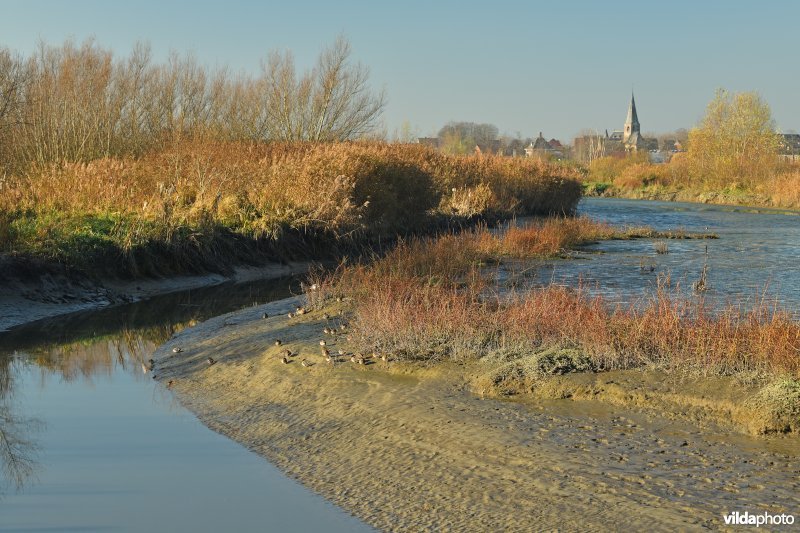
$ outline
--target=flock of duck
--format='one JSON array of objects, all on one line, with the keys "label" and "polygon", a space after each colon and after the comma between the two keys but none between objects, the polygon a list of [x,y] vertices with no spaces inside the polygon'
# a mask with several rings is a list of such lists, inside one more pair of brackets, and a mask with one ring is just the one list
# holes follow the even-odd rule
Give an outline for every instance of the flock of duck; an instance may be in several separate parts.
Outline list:
[{"label": "flock of duck", "polygon": [[[379,359],[386,363],[390,360],[386,354],[379,355],[374,352],[370,355],[365,355],[361,353],[353,353],[349,354],[342,349],[338,349],[335,353],[331,351],[327,340],[324,337],[319,343],[321,355],[326,363],[333,366],[340,362],[347,361],[349,356],[349,361],[354,364],[363,365],[370,364],[370,359]],[[338,327],[332,326],[325,326],[322,331],[324,335],[333,337],[334,345],[340,336],[348,332],[348,324],[344,321],[339,321]],[[289,349],[285,349],[280,352],[280,361],[284,364],[288,364],[299,355]],[[286,315],[290,320],[299,316],[306,314],[308,310],[301,306],[297,306],[294,312],[290,312]],[[301,359],[301,365],[307,368],[313,366],[313,362],[306,358]],[[332,317],[326,313],[322,315],[326,323],[332,322]],[[279,348],[283,344],[281,339],[276,339],[273,344]],[[262,318],[269,318],[267,313],[263,313]]]},{"label": "flock of duck", "polygon": [[[337,349],[335,353],[331,351],[331,345],[325,337],[319,341],[320,353],[326,364],[332,367],[341,362],[349,361],[357,365],[368,365],[379,360],[387,364],[389,360],[387,355],[374,352],[368,355],[359,352],[349,353],[342,349]],[[336,345],[340,335],[345,335],[348,331],[348,325],[346,321],[338,319],[335,325],[330,324],[335,321],[327,312],[321,316],[327,324],[322,331],[324,335],[331,338],[331,344]],[[301,354],[285,348],[279,352],[279,360],[284,364],[291,364]],[[293,312],[289,312],[286,316],[290,320],[310,312],[305,307],[297,306]],[[155,372],[155,362],[152,358],[141,365],[143,373]],[[302,367],[308,368],[316,364],[307,358],[303,358],[299,361]],[[212,357],[208,357],[205,361],[208,366],[214,365],[217,361]],[[275,339],[273,343],[275,347],[285,346],[281,339]],[[177,346],[171,349],[173,353],[178,354],[184,351],[182,347]],[[262,313],[262,319],[270,318],[269,313]],[[170,379],[167,383],[168,388],[174,384],[174,380]],[[153,374],[153,379],[157,379],[157,375]]]}]

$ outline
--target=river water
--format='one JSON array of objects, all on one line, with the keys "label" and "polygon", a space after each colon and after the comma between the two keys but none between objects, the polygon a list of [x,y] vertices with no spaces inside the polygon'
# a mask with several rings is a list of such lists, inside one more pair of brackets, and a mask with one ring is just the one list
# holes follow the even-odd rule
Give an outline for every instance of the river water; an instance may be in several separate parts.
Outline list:
[{"label": "river water", "polygon": [[[369,530],[365,525],[288,478],[255,454],[208,430],[173,400],[169,390],[155,383],[141,368],[155,349],[177,331],[200,321],[232,310],[283,298],[298,290],[293,279],[220,286],[159,297],[145,302],[37,322],[0,335],[0,431],[19,440],[11,458],[0,453],[0,466],[19,465],[19,488],[6,470],[0,480],[0,531],[311,531],[324,529],[329,532]],[[764,294],[796,313],[800,310],[800,218],[796,214],[702,205],[588,198],[581,203],[580,213],[618,225],[647,225],[659,230],[709,231],[720,235],[718,240],[669,240],[669,254],[656,254],[653,240],[612,241],[589,245],[572,260],[555,261],[523,268],[536,282],[581,283],[621,301],[640,299],[653,290],[658,276],[669,275],[675,284],[688,288],[706,266],[710,289],[705,296],[719,302],[751,301]],[[33,467],[33,475],[25,476],[25,466]]]},{"label": "river water", "polygon": [[[667,253],[657,253],[654,239],[638,239],[602,242],[587,246],[567,260],[547,262],[532,269],[530,264],[513,266],[505,275],[513,280],[522,270],[530,284],[543,284],[553,282],[574,286],[580,284],[592,292],[602,294],[612,301],[633,302],[647,298],[654,293],[659,279],[669,279],[675,293],[691,297],[702,297],[715,306],[731,304],[749,307],[764,301],[771,306],[777,304],[800,318],[800,213],[796,212],[698,204],[612,199],[588,198],[581,202],[578,213],[619,227],[644,225],[660,231],[685,231],[689,233],[714,233],[719,239],[671,239],[663,241],[667,247]],[[694,294],[691,286],[699,279],[705,267],[708,289],[700,295]]]},{"label": "river water", "polygon": [[[21,442],[15,451],[16,461],[29,459],[34,472],[18,488],[7,472],[0,479],[0,531],[193,531],[369,531],[369,527],[287,477],[265,460],[203,426],[193,415],[174,402],[170,392],[141,370],[154,350],[174,332],[197,321],[235,309],[289,296],[295,280],[283,279],[266,282],[221,286],[164,296],[146,302],[33,323],[0,336],[0,429]],[[9,460],[0,452],[1,467]]]}]

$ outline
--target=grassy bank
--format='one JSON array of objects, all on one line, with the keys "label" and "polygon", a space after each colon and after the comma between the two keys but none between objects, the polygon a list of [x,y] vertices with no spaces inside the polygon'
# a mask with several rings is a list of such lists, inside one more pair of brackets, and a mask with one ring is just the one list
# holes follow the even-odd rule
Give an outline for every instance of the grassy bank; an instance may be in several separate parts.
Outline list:
[{"label": "grassy bank", "polygon": [[703,178],[692,175],[683,153],[677,153],[669,163],[651,164],[647,153],[624,158],[606,157],[593,161],[583,172],[582,183],[585,194],[592,196],[604,196],[637,199],[646,199],[783,208],[790,209],[800,209],[800,164],[788,162],[779,163],[767,176],[757,179],[751,178],[721,179],[710,176]]},{"label": "grassy bank", "polygon": [[433,364],[443,362],[486,362],[486,372],[475,381],[481,390],[504,394],[535,390],[547,376],[575,373],[650,368],[676,374],[737,376],[774,384],[762,394],[778,396],[788,405],[780,410],[794,421],[788,425],[796,430],[800,421],[800,324],[773,302],[762,301],[751,307],[732,305],[719,309],[709,307],[701,296],[685,296],[666,278],[660,278],[657,289],[648,299],[627,305],[616,305],[584,289],[550,285],[518,293],[498,294],[491,264],[512,257],[555,256],[570,247],[601,238],[633,238],[642,230],[620,232],[584,219],[553,220],[497,235],[482,230],[434,239],[404,243],[382,259],[371,264],[344,268],[320,283],[322,288],[312,299],[315,304],[333,298],[351,298],[353,306],[353,340],[364,353],[389,354],[389,358]]},{"label": "grassy bank", "polygon": [[0,199],[0,251],[7,256],[26,257],[94,273],[135,277],[192,272],[223,271],[238,263],[338,256],[381,240],[480,219],[532,214],[573,213],[581,194],[576,172],[557,165],[518,159],[446,156],[420,146],[377,143],[249,143],[194,140],[175,144],[139,157],[104,158],[85,163],[64,163],[31,167],[29,171],[4,177]]}]

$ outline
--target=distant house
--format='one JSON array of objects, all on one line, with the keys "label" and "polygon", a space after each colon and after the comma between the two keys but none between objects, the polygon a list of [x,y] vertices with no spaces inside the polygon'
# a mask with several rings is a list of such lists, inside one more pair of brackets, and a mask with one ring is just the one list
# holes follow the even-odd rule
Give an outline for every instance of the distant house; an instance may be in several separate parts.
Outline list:
[{"label": "distant house", "polygon": [[782,158],[794,161],[800,159],[800,134],[792,133],[784,133],[782,134],[778,134],[779,138],[779,154]]},{"label": "distant house", "polygon": [[417,143],[434,148],[438,149],[440,145],[440,141],[438,137],[421,137],[417,139]]},{"label": "distant house", "polygon": [[610,135],[606,129],[605,136],[606,134],[606,139],[612,142],[617,142],[622,143],[624,134],[622,130],[613,130]]},{"label": "distant house", "polygon": [[559,157],[563,156],[563,146],[561,142],[555,139],[548,141],[545,139],[542,132],[540,132],[538,137],[534,140],[524,149],[527,157],[544,157],[548,156]]},{"label": "distant house", "polygon": [[661,143],[660,150],[663,152],[674,152],[679,151],[680,142],[674,139],[663,139]]},{"label": "distant house", "polygon": [[503,155],[501,142],[498,138],[492,141],[487,143],[482,143],[476,144],[475,149],[475,154],[486,154]]}]

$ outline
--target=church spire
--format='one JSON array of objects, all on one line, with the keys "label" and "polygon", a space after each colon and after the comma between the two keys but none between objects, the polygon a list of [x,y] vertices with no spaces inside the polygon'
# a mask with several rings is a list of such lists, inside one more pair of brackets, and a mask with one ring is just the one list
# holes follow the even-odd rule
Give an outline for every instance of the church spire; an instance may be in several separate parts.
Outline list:
[{"label": "church spire", "polygon": [[630,137],[635,134],[640,132],[640,126],[637,114],[633,91],[632,93],[627,116],[624,128],[623,142],[627,142]]}]

